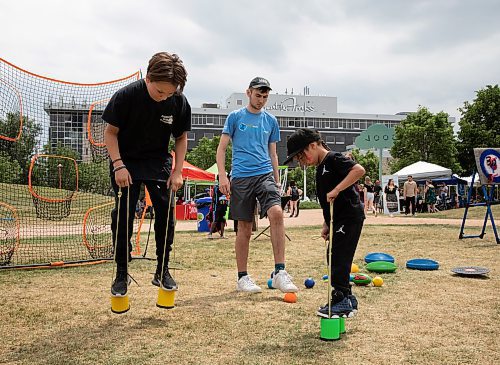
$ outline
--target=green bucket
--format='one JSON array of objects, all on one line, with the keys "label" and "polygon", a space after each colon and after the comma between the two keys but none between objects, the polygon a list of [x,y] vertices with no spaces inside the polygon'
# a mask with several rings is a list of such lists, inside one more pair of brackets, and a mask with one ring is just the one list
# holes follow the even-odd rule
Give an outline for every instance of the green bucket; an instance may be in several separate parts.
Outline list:
[{"label": "green bucket", "polygon": [[334,317],[332,318],[321,318],[320,325],[321,329],[320,330],[320,339],[326,341],[332,341],[340,339],[340,317]]}]

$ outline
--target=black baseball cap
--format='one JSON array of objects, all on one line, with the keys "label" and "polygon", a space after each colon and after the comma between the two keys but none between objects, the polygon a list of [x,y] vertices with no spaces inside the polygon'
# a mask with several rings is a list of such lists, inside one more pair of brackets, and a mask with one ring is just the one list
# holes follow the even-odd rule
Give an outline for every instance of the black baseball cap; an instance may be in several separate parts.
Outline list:
[{"label": "black baseball cap", "polygon": [[270,90],[272,90],[270,86],[270,84],[268,80],[264,78],[260,77],[254,77],[256,78],[252,79],[249,85],[249,88],[256,88],[254,89],[266,88]]},{"label": "black baseball cap", "polygon": [[306,128],[302,128],[296,130],[289,138],[287,142],[287,152],[288,156],[284,162],[284,164],[290,163],[295,156],[306,148],[311,143],[320,141],[321,139],[320,133],[318,131]]}]

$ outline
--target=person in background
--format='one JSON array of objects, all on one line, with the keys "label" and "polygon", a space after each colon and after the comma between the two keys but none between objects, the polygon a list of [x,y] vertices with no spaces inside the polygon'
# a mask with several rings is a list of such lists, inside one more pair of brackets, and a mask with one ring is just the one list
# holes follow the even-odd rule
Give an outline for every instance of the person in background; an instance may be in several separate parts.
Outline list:
[{"label": "person in background", "polygon": [[212,234],[218,232],[219,232],[221,238],[228,238],[224,234],[226,223],[226,214],[228,206],[227,203],[227,199],[225,195],[221,195],[218,199],[218,202],[215,209],[215,213],[213,215],[213,219],[211,223],[211,229],[208,238],[211,239],[213,238]]},{"label": "person in background", "polygon": [[369,176],[365,176],[364,192],[365,202],[365,214],[371,210],[376,216],[376,211],[374,207],[374,195],[375,187],[371,180]]},{"label": "person in background", "polygon": [[374,202],[375,216],[377,216],[378,212],[383,212],[383,206],[381,205],[382,201],[382,190],[383,190],[381,186],[380,180],[376,180],[375,182],[374,191]]},{"label": "person in background", "polygon": [[291,182],[286,194],[290,196],[290,217],[297,217],[298,215],[298,202],[302,194],[302,190],[297,187],[295,181],[291,181]]},{"label": "person in background", "polygon": [[[408,175],[407,180],[403,186],[403,196],[405,200],[405,213],[406,217],[410,212],[414,217],[416,213],[416,203],[417,189],[417,185],[415,181],[413,181],[412,175]],[[410,208],[411,205],[411,210]]]},{"label": "person in background", "polygon": [[426,199],[428,213],[433,213],[437,212],[437,210],[435,206],[436,202],[436,190],[432,182],[432,180],[428,180],[426,181],[425,190],[425,201]]},{"label": "person in background", "polygon": [[443,203],[443,207],[446,207],[443,209],[446,209],[447,205],[446,203],[448,195],[449,190],[447,185],[445,184],[447,183],[442,183],[442,185],[439,192],[440,198]]},{"label": "person in background", "polygon": [[394,217],[394,214],[399,212],[399,206],[398,195],[397,197],[398,190],[394,183],[394,179],[389,179],[387,184],[385,188],[384,189],[386,205],[390,215],[390,217]]},{"label": "person in background", "polygon": [[359,184],[357,181],[355,184],[356,189],[357,187],[358,194],[360,198],[361,203],[363,206],[364,211],[366,211],[365,208],[365,193],[364,184]]}]

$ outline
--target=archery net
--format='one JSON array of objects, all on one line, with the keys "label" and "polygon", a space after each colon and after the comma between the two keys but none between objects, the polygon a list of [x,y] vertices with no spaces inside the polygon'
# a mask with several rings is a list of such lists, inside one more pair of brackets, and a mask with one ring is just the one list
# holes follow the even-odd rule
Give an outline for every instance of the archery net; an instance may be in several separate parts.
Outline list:
[{"label": "archery net", "polygon": [[140,78],[139,72],[117,80],[92,84],[85,84],[61,81],[38,75],[20,68],[0,58],[0,268],[22,266],[44,266],[56,263],[71,263],[112,258],[112,245],[110,225],[114,199],[109,180],[109,163],[103,138],[104,124],[100,116],[111,96],[120,88]]}]

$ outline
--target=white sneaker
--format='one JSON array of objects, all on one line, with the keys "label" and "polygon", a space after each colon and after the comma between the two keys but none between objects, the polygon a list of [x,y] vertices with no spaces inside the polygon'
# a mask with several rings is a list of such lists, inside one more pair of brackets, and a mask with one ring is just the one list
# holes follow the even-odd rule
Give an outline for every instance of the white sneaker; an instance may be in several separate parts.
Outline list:
[{"label": "white sneaker", "polygon": [[276,275],[275,273],[272,279],[272,285],[273,287],[278,289],[282,292],[284,293],[291,292],[298,292],[298,288],[293,284],[291,276],[284,270],[280,270]]},{"label": "white sneaker", "polygon": [[253,293],[259,293],[263,290],[257,285],[256,285],[249,275],[245,275],[238,280],[237,285],[237,291]]}]

